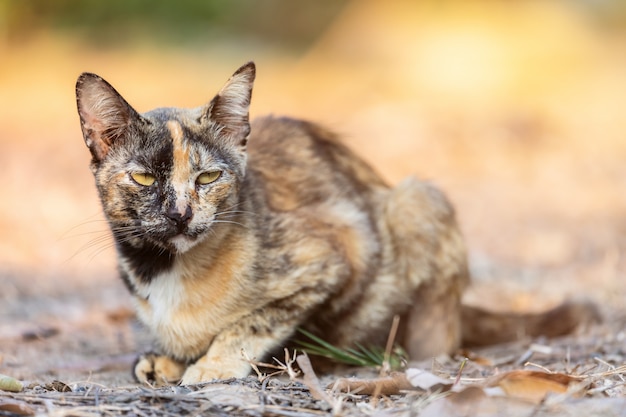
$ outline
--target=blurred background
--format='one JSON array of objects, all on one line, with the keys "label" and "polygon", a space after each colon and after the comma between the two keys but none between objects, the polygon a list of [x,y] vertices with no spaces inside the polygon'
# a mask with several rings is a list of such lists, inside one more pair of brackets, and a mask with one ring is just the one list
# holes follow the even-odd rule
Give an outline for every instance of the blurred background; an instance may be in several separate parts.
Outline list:
[{"label": "blurred background", "polygon": [[342,134],[346,142],[393,184],[411,174],[433,181],[445,190],[454,203],[468,244],[475,285],[467,300],[491,303],[494,308],[541,309],[568,297],[592,297],[608,308],[623,309],[626,290],[623,282],[626,216],[626,4],[623,0],[500,1],[318,0],[314,2],[287,0],[250,1],[80,0],[0,0],[0,314],[0,335],[11,334],[16,318],[27,320],[84,314],[84,304],[113,306],[130,304],[116,273],[114,255],[88,166],[90,157],[81,137],[74,95],[74,81],[82,71],[95,72],[109,81],[140,112],[162,106],[194,107],[209,101],[237,67],[253,59],[258,70],[251,115],[289,115],[319,122]]}]

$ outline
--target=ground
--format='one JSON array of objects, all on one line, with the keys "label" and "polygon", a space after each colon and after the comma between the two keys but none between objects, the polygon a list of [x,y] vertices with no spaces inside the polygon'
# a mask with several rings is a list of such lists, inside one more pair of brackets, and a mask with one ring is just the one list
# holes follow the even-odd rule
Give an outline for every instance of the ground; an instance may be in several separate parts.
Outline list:
[{"label": "ground", "polygon": [[[462,386],[511,370],[544,369],[566,375],[585,375],[595,383],[583,398],[551,397],[533,408],[535,415],[625,415],[623,376],[626,313],[624,275],[626,243],[626,120],[625,37],[622,32],[600,29],[570,8],[547,2],[498,3],[489,7],[436,8],[394,1],[394,7],[380,8],[378,1],[353,2],[305,53],[289,55],[275,50],[209,46],[193,51],[142,45],[100,51],[73,38],[53,33],[38,33],[25,40],[0,42],[0,185],[0,373],[27,382],[23,393],[0,392],[0,415],[8,414],[5,404],[16,404],[12,412],[84,415],[175,415],[187,410],[255,415],[393,414],[452,415],[434,407],[469,405],[474,409],[458,415],[511,415],[532,414],[508,395],[504,404],[488,397],[478,409],[476,396],[453,394],[442,399],[426,389],[372,400],[369,396],[331,394],[330,400],[313,399],[303,378],[274,377],[261,382],[257,377],[197,387],[152,389],[135,384],[129,371],[138,352],[149,349],[150,341],[135,322],[128,294],[116,274],[111,241],[101,215],[75,110],[73,83],[81,71],[93,71],[107,78],[141,112],[160,105],[196,106],[208,101],[230,74],[243,63],[254,58],[259,69],[251,114],[284,114],[318,121],[343,135],[347,144],[373,165],[392,184],[411,174],[431,180],[445,190],[454,204],[468,245],[473,282],[465,301],[498,310],[539,311],[569,299],[587,299],[599,305],[605,322],[558,340],[529,340],[410,365],[456,381],[465,356],[470,358],[459,374]],[[322,377],[322,386],[356,371],[344,370]],[[365,371],[360,375],[372,377],[377,371]]]}]

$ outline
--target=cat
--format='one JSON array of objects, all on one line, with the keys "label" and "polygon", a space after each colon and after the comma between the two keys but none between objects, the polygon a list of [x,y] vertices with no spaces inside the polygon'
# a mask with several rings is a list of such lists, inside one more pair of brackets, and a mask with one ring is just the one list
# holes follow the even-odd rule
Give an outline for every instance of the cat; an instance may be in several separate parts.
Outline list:
[{"label": "cat", "polygon": [[339,347],[352,347],[355,343],[384,346],[394,316],[401,316],[398,341],[412,359],[455,351],[461,344],[464,319],[474,314],[461,305],[461,296],[469,281],[466,251],[453,208],[444,194],[430,183],[410,177],[391,189],[368,164],[351,152],[334,134],[314,123],[287,118],[264,117],[249,123],[249,109],[256,70],[252,61],[240,67],[207,105],[193,109],[159,108],[139,115],[111,85],[95,74],[83,73],[76,83],[77,102],[83,136],[92,157],[90,165],[104,211],[116,245],[120,276],[132,294],[138,317],[156,338],[159,354],[142,355],[134,370],[137,379],[157,386],[170,383],[192,384],[222,378],[247,376],[252,366],[241,356],[260,359],[289,342],[299,326]]}]

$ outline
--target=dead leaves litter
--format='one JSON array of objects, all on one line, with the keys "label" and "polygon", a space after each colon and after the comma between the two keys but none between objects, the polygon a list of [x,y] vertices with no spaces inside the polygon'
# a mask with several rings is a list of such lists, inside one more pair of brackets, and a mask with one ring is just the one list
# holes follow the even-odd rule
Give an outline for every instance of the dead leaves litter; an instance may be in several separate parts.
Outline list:
[{"label": "dead leaves litter", "polygon": [[388,376],[369,379],[345,378],[339,378],[335,383],[331,384],[327,387],[334,392],[338,392],[365,395],[372,395],[376,394],[386,396],[399,394],[403,391],[416,389],[407,378],[406,373],[394,372]]},{"label": "dead leaves litter", "polygon": [[572,388],[578,388],[574,391],[569,392],[573,397],[579,397],[583,395],[587,384],[579,384],[586,378],[558,373],[550,373],[541,371],[523,370],[513,370],[493,377],[486,381],[485,386],[489,388],[497,387],[507,396],[530,401],[535,403],[539,403],[551,393],[556,394],[561,394],[568,393]]},{"label": "dead leaves litter", "polygon": [[18,402],[0,402],[0,412],[5,412],[10,415],[27,416],[34,416],[36,413],[34,409],[28,405],[24,403]]}]

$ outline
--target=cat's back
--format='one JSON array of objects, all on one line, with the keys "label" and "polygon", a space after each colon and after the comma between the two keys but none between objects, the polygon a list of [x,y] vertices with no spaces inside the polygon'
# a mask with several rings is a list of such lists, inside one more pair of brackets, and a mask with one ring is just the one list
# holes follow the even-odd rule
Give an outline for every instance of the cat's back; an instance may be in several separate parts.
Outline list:
[{"label": "cat's back", "polygon": [[297,208],[335,200],[349,200],[364,208],[372,203],[378,193],[386,191],[388,187],[373,169],[353,152],[340,142],[336,135],[320,126],[310,122],[288,118],[265,117],[253,120],[248,149],[248,171],[247,176],[254,186],[262,188],[272,208],[281,211],[289,211]]}]

